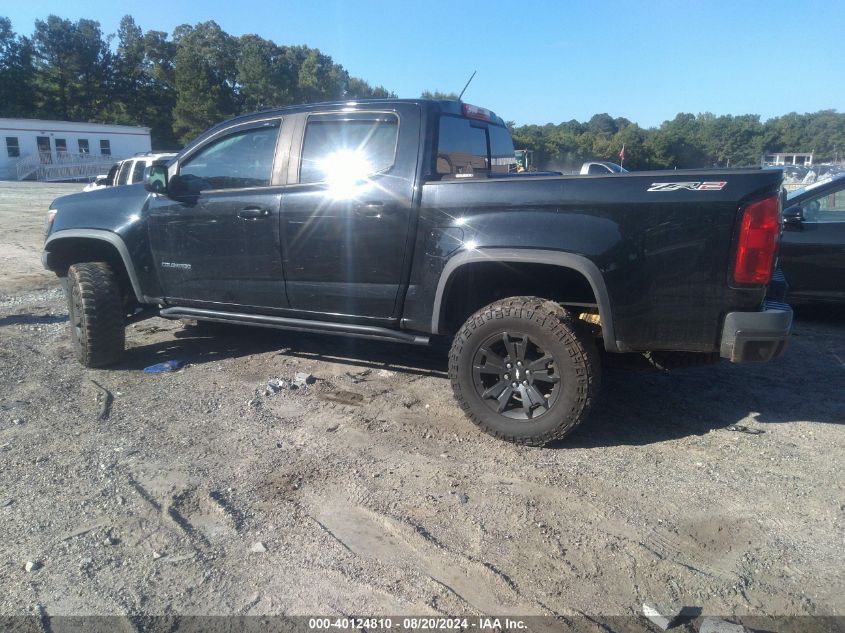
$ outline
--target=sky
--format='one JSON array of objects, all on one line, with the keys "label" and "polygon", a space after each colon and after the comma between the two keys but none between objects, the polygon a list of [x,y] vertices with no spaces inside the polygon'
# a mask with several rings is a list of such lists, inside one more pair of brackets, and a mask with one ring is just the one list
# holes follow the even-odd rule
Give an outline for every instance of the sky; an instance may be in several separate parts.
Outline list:
[{"label": "sky", "polygon": [[523,2],[426,0],[422,1],[215,0],[127,3],[111,0],[27,0],[0,0],[0,14],[11,18],[15,32],[30,35],[35,20],[54,14],[71,19],[98,19],[105,34],[115,33],[121,16],[130,12],[142,29],[172,32],[175,25],[213,20],[231,35],[254,33],[283,45],[303,44],[320,49],[355,76],[393,91],[400,97],[418,97],[423,90],[460,92],[473,70],[478,73],[464,95],[464,101],[492,109],[503,118],[521,124],[587,120],[596,112],[625,117],[645,127],[656,126],[680,112],[727,114],[757,114],[766,119],[788,113],[845,108],[845,73],[842,36],[845,28],[845,0],[815,2],[736,0],[664,0]]}]

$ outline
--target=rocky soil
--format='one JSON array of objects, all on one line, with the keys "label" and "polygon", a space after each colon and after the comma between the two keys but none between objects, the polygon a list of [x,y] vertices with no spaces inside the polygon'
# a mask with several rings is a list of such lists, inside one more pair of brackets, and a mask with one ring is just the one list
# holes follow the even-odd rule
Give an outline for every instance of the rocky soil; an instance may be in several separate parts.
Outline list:
[{"label": "rocky soil", "polygon": [[[801,312],[788,355],[767,365],[733,366],[727,363],[674,373],[606,370],[603,396],[588,422],[561,445],[538,450],[502,443],[477,431],[454,405],[446,374],[446,350],[239,328],[200,328],[156,318],[129,326],[126,361],[110,370],[85,370],[74,361],[68,337],[66,307],[57,283],[39,267],[44,213],[50,200],[79,186],[3,183],[0,194],[0,615],[127,615],[138,630],[149,616],[315,614],[547,614],[603,630],[623,630],[592,622],[607,616],[637,616],[644,602],[701,607],[704,613],[736,617],[843,615],[843,529],[845,525],[845,330],[843,312]],[[769,630],[824,630],[819,620],[799,617]],[[188,366],[174,373],[150,374],[141,370],[163,360],[186,360]],[[296,389],[288,385],[298,371],[314,377]]]}]

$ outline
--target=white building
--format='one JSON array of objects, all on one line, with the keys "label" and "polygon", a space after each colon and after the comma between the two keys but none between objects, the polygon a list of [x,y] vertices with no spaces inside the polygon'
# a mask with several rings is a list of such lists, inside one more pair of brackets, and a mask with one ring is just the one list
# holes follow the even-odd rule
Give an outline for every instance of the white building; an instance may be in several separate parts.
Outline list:
[{"label": "white building", "polygon": [[777,166],[781,166],[792,165],[808,167],[812,166],[813,162],[813,152],[805,153],[783,152],[785,153],[774,153],[765,155],[762,161],[764,165]]},{"label": "white building", "polygon": [[151,150],[150,130],[146,127],[24,119],[0,118],[0,179],[14,180],[23,179],[54,180],[89,179],[100,173],[105,173],[111,164],[120,159]]}]

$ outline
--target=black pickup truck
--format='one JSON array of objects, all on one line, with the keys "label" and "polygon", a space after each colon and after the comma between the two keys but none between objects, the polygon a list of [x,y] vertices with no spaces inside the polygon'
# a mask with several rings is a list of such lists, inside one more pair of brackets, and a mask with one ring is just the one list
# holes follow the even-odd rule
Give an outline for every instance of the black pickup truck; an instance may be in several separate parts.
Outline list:
[{"label": "black pickup truck", "polygon": [[62,279],[67,290],[72,336],[78,360],[92,368],[116,363],[124,350],[125,323],[149,314],[426,344],[434,336],[452,337],[449,370],[455,397],[468,416],[485,431],[513,442],[538,445],[564,436],[584,419],[599,389],[601,354],[638,352],[666,367],[711,360],[766,361],[784,352],[793,314],[782,302],[786,287],[775,266],[781,231],[780,172],[758,170],[649,172],[582,176],[508,173],[515,154],[504,122],[490,111],[457,101],[379,100],[297,106],[237,117],[208,130],[167,164],[148,167],[146,183],[61,197],[49,210],[43,264]]}]

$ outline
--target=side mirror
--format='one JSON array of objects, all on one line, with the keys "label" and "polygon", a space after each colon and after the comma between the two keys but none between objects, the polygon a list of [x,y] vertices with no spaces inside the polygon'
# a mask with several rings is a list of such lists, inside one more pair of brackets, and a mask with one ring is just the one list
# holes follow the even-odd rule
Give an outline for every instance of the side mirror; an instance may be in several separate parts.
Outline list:
[{"label": "side mirror", "polygon": [[144,184],[146,190],[155,193],[166,193],[168,188],[168,172],[166,164],[153,163],[145,169]]},{"label": "side mirror", "polygon": [[801,230],[804,219],[803,209],[799,206],[792,206],[784,210],[783,217],[784,228],[788,230]]},{"label": "side mirror", "polygon": [[167,187],[167,194],[171,197],[186,200],[195,199],[204,191],[212,188],[211,183],[207,180],[191,174],[183,175],[179,173],[170,178]]},{"label": "side mirror", "polygon": [[175,197],[189,197],[198,195],[198,191],[192,190],[192,185],[195,185],[193,179],[184,177],[176,173],[169,181],[167,191],[168,195]]}]

